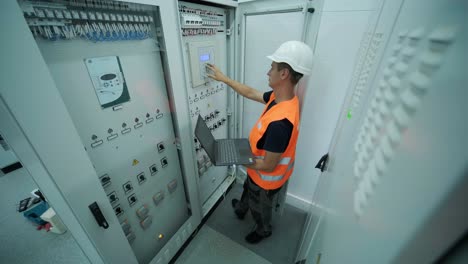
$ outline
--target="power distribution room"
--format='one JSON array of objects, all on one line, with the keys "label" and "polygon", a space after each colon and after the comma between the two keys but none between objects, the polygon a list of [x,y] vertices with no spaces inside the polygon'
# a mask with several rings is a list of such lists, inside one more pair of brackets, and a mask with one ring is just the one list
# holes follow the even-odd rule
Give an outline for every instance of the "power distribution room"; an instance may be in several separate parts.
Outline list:
[{"label": "power distribution room", "polygon": [[461,0],[205,0],[5,0],[0,7],[1,46],[0,127],[0,263],[89,264],[222,264],[468,263],[468,103],[468,49],[468,2]]}]

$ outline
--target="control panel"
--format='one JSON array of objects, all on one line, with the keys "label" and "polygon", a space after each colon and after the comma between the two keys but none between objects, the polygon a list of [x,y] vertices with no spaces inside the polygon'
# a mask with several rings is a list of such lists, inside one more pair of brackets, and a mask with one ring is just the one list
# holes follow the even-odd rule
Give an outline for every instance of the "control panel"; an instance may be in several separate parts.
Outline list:
[{"label": "control panel", "polygon": [[90,58],[84,60],[91,78],[93,85],[101,107],[105,108],[117,105],[126,102],[130,100],[128,90],[123,75],[119,59],[117,56],[106,56],[108,57]]},{"label": "control panel", "polygon": [[207,76],[207,72],[206,67],[207,63],[213,64],[215,63],[216,43],[212,41],[206,41],[202,42],[192,42],[188,43],[190,60],[190,67],[192,83],[192,87],[194,88],[209,82],[209,77]]},{"label": "control panel", "polygon": [[[222,8],[185,2],[179,2],[179,11],[182,43],[185,47],[184,62],[189,83],[187,90],[192,127],[194,129],[199,114],[204,119],[216,139],[227,138],[228,134],[228,91],[225,84],[207,77],[206,63],[214,64],[225,73],[227,69],[227,54],[226,50],[227,42],[226,26],[227,22],[227,11]],[[215,167],[194,135],[196,161],[199,177],[199,188],[200,198],[203,204],[208,200],[226,178],[227,174],[227,167]]]}]

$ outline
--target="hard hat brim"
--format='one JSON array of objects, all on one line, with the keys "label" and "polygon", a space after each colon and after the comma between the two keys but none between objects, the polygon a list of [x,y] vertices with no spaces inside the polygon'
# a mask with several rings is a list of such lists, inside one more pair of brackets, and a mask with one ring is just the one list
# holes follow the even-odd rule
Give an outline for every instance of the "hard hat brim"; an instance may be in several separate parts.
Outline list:
[{"label": "hard hat brim", "polygon": [[297,72],[306,75],[310,75],[311,71],[311,69],[304,68],[294,64],[294,63],[289,62],[289,60],[285,58],[279,58],[273,55],[268,55],[270,56],[265,56],[269,59],[277,63],[286,63],[291,66],[292,69]]}]

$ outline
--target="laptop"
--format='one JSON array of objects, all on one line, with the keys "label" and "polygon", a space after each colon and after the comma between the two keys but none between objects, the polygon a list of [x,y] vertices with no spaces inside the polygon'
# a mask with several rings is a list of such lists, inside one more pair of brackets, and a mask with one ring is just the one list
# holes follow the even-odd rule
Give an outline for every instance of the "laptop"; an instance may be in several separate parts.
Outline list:
[{"label": "laptop", "polygon": [[251,151],[250,144],[247,138],[239,139],[225,139],[215,140],[215,139],[202,117],[199,114],[195,130],[195,135],[213,163],[217,166],[237,165],[254,164],[254,157]]}]

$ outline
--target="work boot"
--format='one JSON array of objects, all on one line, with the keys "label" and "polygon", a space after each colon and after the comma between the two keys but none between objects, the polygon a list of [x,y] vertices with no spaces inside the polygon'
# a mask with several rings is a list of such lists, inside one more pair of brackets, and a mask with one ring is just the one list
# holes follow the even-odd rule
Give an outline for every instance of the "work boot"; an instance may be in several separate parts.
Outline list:
[{"label": "work boot", "polygon": [[246,241],[251,244],[255,244],[258,243],[265,238],[270,237],[272,233],[270,232],[264,235],[261,235],[256,232],[257,231],[252,231],[254,232],[249,233],[245,238]]}]

